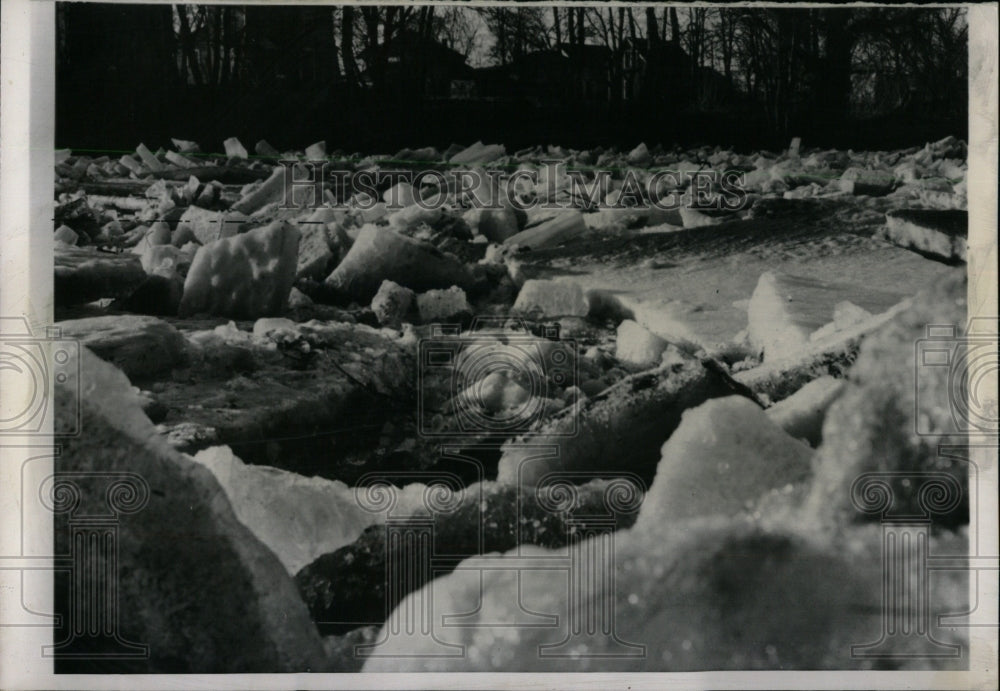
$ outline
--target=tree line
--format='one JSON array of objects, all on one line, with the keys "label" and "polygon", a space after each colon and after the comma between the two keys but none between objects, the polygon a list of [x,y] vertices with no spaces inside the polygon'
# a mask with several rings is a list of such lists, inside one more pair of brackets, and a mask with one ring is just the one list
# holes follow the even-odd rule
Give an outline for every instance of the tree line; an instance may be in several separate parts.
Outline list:
[{"label": "tree line", "polygon": [[[150,90],[175,91],[194,88],[204,95],[230,93],[235,89],[264,89],[277,93],[319,83],[346,94],[381,93],[386,87],[386,65],[392,46],[404,36],[438,43],[464,55],[473,66],[508,65],[531,53],[569,45],[601,45],[617,56],[627,46],[650,52],[667,41],[683,49],[692,89],[690,108],[707,103],[720,83],[747,101],[775,133],[787,134],[804,120],[819,118],[830,122],[910,111],[939,112],[949,108],[965,112],[968,28],[962,8],[768,8],[748,7],[566,6],[342,5],[338,6],[128,5],[61,3],[56,7],[59,32],[57,79],[133,93],[132,109],[143,113],[143,100],[157,100]],[[624,78],[620,60],[608,64],[609,93],[618,93],[615,82]],[[646,105],[676,105],[665,92]],[[421,64],[401,66],[412,75],[422,74]],[[650,58],[644,68],[651,71],[662,68]]]}]

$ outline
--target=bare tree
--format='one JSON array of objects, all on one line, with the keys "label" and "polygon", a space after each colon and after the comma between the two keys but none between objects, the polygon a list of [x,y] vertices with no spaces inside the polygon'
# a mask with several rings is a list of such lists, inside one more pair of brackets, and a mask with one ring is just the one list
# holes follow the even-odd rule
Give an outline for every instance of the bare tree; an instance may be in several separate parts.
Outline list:
[{"label": "bare tree", "polygon": [[657,25],[657,20],[654,7],[647,7],[645,11],[646,15],[646,24],[647,40],[650,48],[659,42],[659,35]]},{"label": "bare tree", "polygon": [[[491,51],[496,62],[500,64],[506,64],[518,57],[534,51],[551,48],[554,29],[547,20],[548,12],[542,8],[532,7],[483,7],[478,10],[496,39]],[[567,8],[567,14],[572,19],[573,15],[572,8]],[[572,38],[572,30],[568,33]]]},{"label": "bare tree", "polygon": [[432,14],[431,37],[441,42],[448,47],[468,57],[477,46],[481,38],[480,23],[474,20],[475,14],[462,7],[451,6],[437,8]]},{"label": "bare tree", "polygon": [[178,20],[181,47],[183,52],[183,60],[185,74],[190,73],[191,77],[196,85],[202,85],[204,81],[201,72],[199,61],[195,52],[193,33],[190,26],[188,5],[175,5],[173,9]]},{"label": "bare tree", "polygon": [[723,73],[729,84],[733,86],[733,70],[736,46],[737,8],[724,7],[717,10],[716,21],[714,28],[714,42],[718,47],[722,63]]},{"label": "bare tree", "polygon": [[340,43],[341,57],[345,78],[349,88],[355,88],[359,86],[360,82],[357,65],[354,55],[354,40],[355,10],[354,5],[343,5],[341,23],[341,39]]}]

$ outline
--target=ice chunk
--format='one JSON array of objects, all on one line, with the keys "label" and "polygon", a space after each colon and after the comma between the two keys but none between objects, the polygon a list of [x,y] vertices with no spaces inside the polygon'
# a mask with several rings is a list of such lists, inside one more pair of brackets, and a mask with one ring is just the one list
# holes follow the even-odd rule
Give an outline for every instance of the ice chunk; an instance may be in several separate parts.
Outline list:
[{"label": "ice chunk", "polygon": [[224,141],[225,152],[228,158],[247,159],[248,157],[248,153],[237,137],[231,137]]},{"label": "ice chunk", "polygon": [[61,225],[55,232],[54,237],[55,241],[70,245],[76,245],[79,235],[66,225]]},{"label": "ice chunk", "polygon": [[457,286],[453,286],[445,290],[432,290],[416,295],[418,311],[422,322],[429,323],[440,320],[446,320],[462,314],[471,314],[471,308],[468,303],[465,292]]},{"label": "ice chunk", "polygon": [[895,244],[946,262],[963,262],[967,260],[968,246],[968,213],[960,210],[922,210],[910,209],[893,211],[887,214],[886,237]]},{"label": "ice chunk", "polygon": [[483,164],[488,163],[506,154],[504,145],[484,145],[481,141],[477,141],[476,143],[463,150],[460,151],[451,156],[450,163],[455,164]]},{"label": "ice chunk", "polygon": [[361,229],[349,252],[324,283],[340,297],[368,304],[386,278],[414,290],[423,290],[453,286],[465,287],[471,284],[472,277],[465,265],[453,256],[441,253],[431,245],[414,240],[389,229],[368,225]]},{"label": "ice chunk", "polygon": [[381,325],[395,328],[399,328],[410,312],[415,296],[413,291],[390,280],[384,280],[372,300],[371,307]]},{"label": "ice chunk", "polygon": [[587,316],[589,307],[582,289],[578,284],[568,281],[544,280],[531,279],[524,283],[513,306],[513,310],[526,314],[544,317],[579,316]]},{"label": "ice chunk", "polygon": [[844,384],[843,380],[827,375],[818,378],[807,384],[792,395],[766,410],[768,417],[792,437],[805,440],[814,447],[818,445],[822,438],[822,425],[827,411],[840,394]]},{"label": "ice chunk", "polygon": [[652,333],[633,320],[627,319],[622,321],[617,330],[616,357],[622,362],[639,367],[651,367],[659,363],[669,344],[666,340]]},{"label": "ice chunk", "polygon": [[734,515],[744,511],[772,489],[805,481],[809,476],[812,451],[806,444],[792,437],[772,421],[757,404],[743,397],[733,396],[709,401],[685,412],[679,426],[664,444],[655,479],[647,494],[636,525],[637,529],[652,529],[680,519],[712,514]]},{"label": "ice chunk", "polygon": [[510,245],[515,244],[533,249],[542,249],[557,246],[575,238],[581,237],[587,229],[582,213],[576,210],[569,210],[563,212],[554,218],[534,227],[528,228],[506,239],[503,244]]},{"label": "ice chunk", "polygon": [[180,311],[183,316],[202,312],[239,318],[254,318],[278,313],[285,308],[289,292],[295,277],[298,253],[299,231],[287,222],[277,221],[265,227],[252,230],[244,234],[214,242],[199,249],[186,278]]}]

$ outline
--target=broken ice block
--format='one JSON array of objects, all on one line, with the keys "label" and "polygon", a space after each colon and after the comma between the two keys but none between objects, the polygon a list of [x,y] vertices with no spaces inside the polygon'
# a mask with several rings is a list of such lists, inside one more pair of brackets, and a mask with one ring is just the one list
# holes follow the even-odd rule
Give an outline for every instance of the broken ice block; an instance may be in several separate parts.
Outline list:
[{"label": "broken ice block", "polygon": [[153,172],[159,172],[163,170],[164,166],[148,148],[144,144],[140,143],[137,148],[136,151],[140,157],[144,166]]},{"label": "broken ice block", "polygon": [[526,229],[504,240],[504,245],[511,245],[515,244],[533,249],[542,249],[557,246],[575,237],[579,237],[588,230],[582,213],[576,210],[569,210],[546,222],[534,227]]},{"label": "broken ice block", "polygon": [[305,158],[308,160],[314,160],[318,161],[327,159],[326,145],[326,141],[318,141],[305,148]]},{"label": "broken ice block", "polygon": [[660,363],[662,355],[669,345],[667,341],[651,332],[633,320],[625,319],[619,326],[617,330],[616,356],[621,362],[639,367],[652,367]]},{"label": "broken ice block", "polygon": [[525,282],[519,293],[512,310],[525,314],[539,315],[543,317],[584,316],[588,314],[589,306],[582,289],[578,284],[569,281],[539,280],[532,279]]},{"label": "broken ice block", "polygon": [[968,242],[968,215],[966,211],[958,210],[927,210],[907,209],[891,211],[886,215],[886,236],[892,243],[930,257],[947,262],[967,262]]},{"label": "broken ice block", "polygon": [[471,308],[468,303],[465,292],[457,286],[453,286],[445,290],[432,290],[416,295],[417,306],[421,321],[427,323],[450,319],[459,315],[471,313]]},{"label": "broken ice block", "polygon": [[55,241],[70,245],[76,245],[79,235],[66,225],[61,225],[55,232],[54,237]]},{"label": "broken ice block", "polygon": [[248,152],[236,137],[232,137],[224,140],[224,145],[227,158],[248,159]]},{"label": "broken ice block", "polygon": [[236,318],[252,318],[277,314],[285,308],[295,275],[298,252],[299,231],[285,221],[277,221],[265,227],[252,230],[237,236],[220,240],[199,248],[185,281],[183,297],[179,309],[181,315],[207,313]]}]

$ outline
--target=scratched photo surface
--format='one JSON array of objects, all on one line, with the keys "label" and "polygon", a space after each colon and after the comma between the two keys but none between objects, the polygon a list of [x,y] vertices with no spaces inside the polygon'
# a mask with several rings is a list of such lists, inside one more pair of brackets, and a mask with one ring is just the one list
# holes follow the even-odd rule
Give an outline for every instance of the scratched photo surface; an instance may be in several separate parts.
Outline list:
[{"label": "scratched photo surface", "polygon": [[[29,498],[54,513],[54,639],[44,652],[59,673],[405,672],[674,672],[704,670],[967,670],[971,632],[996,616],[969,597],[980,574],[972,499],[980,489],[969,441],[996,432],[997,319],[970,320],[968,309],[969,18],[966,8],[486,5],[304,6],[63,3],[55,8],[54,325],[44,336],[5,318],[4,355],[53,374],[57,454],[43,457],[55,470]],[[44,413],[37,404],[2,424],[23,434]]]}]

